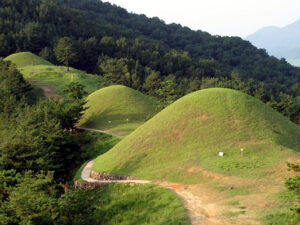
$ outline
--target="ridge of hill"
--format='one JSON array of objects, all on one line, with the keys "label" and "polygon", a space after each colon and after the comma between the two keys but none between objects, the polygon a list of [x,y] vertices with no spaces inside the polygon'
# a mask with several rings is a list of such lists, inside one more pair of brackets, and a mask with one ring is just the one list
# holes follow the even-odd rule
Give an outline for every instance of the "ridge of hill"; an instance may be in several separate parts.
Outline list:
[{"label": "ridge of hill", "polygon": [[88,107],[79,123],[79,126],[84,127],[102,130],[108,130],[111,132],[119,133],[123,136],[131,132],[155,114],[158,110],[159,106],[158,102],[152,97],[145,95],[138,91],[122,85],[113,85],[98,90],[90,94],[87,98],[87,102],[86,107]]},{"label": "ridge of hill", "polygon": [[[6,56],[19,50],[24,50],[39,54],[53,62],[55,61],[54,48],[58,40],[65,36],[72,37],[75,41],[79,53],[76,68],[91,72],[98,68],[98,56],[106,55],[113,58],[126,58],[134,60],[133,65],[138,62],[143,67],[158,71],[162,77],[172,74],[178,79],[186,78],[192,80],[196,78],[229,76],[232,71],[238,71],[243,78],[252,78],[259,81],[265,81],[271,84],[276,83],[290,86],[300,81],[300,70],[291,66],[287,63],[270,56],[263,50],[258,49],[249,43],[238,37],[227,37],[215,36],[203,31],[195,31],[177,24],[167,24],[159,18],[148,18],[144,15],[129,13],[124,9],[108,3],[97,0],[88,0],[84,1],[78,0],[67,1],[53,0],[46,1],[39,0],[31,1],[27,0],[23,1],[1,1],[0,7],[7,9],[0,17],[4,22],[0,24],[1,35],[0,56]],[[145,73],[137,73],[142,82],[145,77]]]},{"label": "ridge of hill", "polygon": [[[268,169],[280,162],[284,162],[288,157],[293,156],[299,157],[300,145],[300,128],[277,112],[255,98],[234,90],[219,88],[212,88],[192,93],[176,101],[137,129],[130,135],[125,138],[109,151],[96,159],[92,170],[101,172],[130,175],[139,177],[143,179],[164,179],[170,181],[192,183],[198,183],[204,173],[216,173],[229,175],[262,177],[266,175]],[[217,156],[219,152],[224,152],[224,157]]]},{"label": "ridge of hill", "polygon": [[10,55],[3,60],[11,61],[12,63],[16,64],[17,67],[20,68],[27,66],[45,65],[49,66],[53,65],[53,64],[46,60],[30,52],[19,52]]},{"label": "ridge of hill", "polygon": [[44,92],[46,97],[52,97],[58,94],[62,94],[61,91],[65,86],[71,82],[78,82],[85,86],[85,90],[89,93],[91,93],[106,85],[111,84],[106,79],[101,76],[97,75],[89,74],[83,71],[78,70],[70,67],[70,71],[67,71],[66,67],[62,66],[56,66],[47,61],[40,57],[32,53],[28,52],[21,52],[10,55],[4,59],[10,61],[13,63],[15,63],[18,69],[22,74],[26,80],[27,80],[32,84],[41,88]]},{"label": "ridge of hill", "polygon": [[[263,48],[267,50],[270,54],[280,58],[284,57],[289,61],[295,61],[300,59],[300,20],[293,23],[283,27],[274,27],[274,26],[262,28],[253,34],[246,37],[246,40],[248,40],[254,45],[259,48]],[[300,64],[294,64],[298,66]]]}]

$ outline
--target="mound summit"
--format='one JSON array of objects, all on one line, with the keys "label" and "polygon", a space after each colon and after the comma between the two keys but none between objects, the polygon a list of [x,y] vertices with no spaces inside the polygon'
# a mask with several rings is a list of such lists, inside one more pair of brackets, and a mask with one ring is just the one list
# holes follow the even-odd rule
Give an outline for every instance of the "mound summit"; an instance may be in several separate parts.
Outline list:
[{"label": "mound summit", "polygon": [[[265,176],[268,168],[275,167],[279,162],[286,161],[288,157],[299,157],[300,145],[300,128],[286,118],[255,98],[238,91],[219,88],[212,88],[192,93],[176,101],[137,129],[105,154],[98,157],[94,163],[93,170],[95,171],[136,176],[146,179],[161,179],[191,183],[196,182],[201,178],[204,171],[214,171],[222,174],[244,176]],[[219,157],[218,152],[224,152],[224,157]]]},{"label": "mound summit", "polygon": [[79,124],[79,126],[103,130],[108,130],[122,133],[122,136],[132,131],[142,124],[156,113],[158,109],[158,105],[156,100],[150,97],[128,87],[120,85],[111,85],[113,86],[106,87],[94,92],[88,96],[86,105],[88,108]]},{"label": "mound summit", "polygon": [[10,61],[15,64],[16,64],[18,68],[19,68],[27,66],[46,65],[52,65],[50,62],[30,52],[19,52],[21,53],[16,53],[8,56],[8,57],[5,58],[5,60]]}]

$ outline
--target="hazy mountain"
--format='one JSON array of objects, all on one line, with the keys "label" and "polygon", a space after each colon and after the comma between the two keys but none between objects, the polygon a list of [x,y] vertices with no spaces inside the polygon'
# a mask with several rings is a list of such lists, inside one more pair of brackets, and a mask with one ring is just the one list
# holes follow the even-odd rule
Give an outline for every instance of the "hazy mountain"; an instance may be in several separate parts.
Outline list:
[{"label": "hazy mountain", "polygon": [[293,64],[297,64],[297,59],[300,59],[300,20],[295,22],[282,28],[273,26],[263,28],[259,30],[255,33],[246,37],[246,40],[248,40],[257,47],[267,49],[268,53],[277,57],[280,58],[284,57]]}]

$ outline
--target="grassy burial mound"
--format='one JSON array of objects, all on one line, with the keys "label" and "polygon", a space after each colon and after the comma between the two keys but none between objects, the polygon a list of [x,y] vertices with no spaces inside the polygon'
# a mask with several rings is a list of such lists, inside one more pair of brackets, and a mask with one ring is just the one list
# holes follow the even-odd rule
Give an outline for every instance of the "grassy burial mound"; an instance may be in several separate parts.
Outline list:
[{"label": "grassy burial mound", "polygon": [[[268,169],[275,166],[280,162],[285,161],[290,157],[299,158],[300,146],[300,127],[292,123],[286,118],[255,98],[234,90],[218,88],[212,88],[191,93],[172,104],[137,129],[108,152],[98,157],[93,167],[95,171],[138,176],[144,179],[163,179],[171,181],[185,182],[189,183],[199,181],[205,173],[217,172],[222,174],[252,177],[263,177],[268,173]],[[219,156],[219,152],[224,152],[224,157]]]},{"label": "grassy burial mound", "polygon": [[19,68],[27,66],[45,65],[49,66],[53,65],[50,62],[30,52],[19,52],[21,53],[16,53],[9,56],[5,58],[5,60],[10,61],[15,64]]},{"label": "grassy burial mound", "polygon": [[109,130],[119,136],[123,136],[131,132],[150,118],[158,111],[158,104],[156,100],[150,97],[128,87],[120,85],[113,85],[102,89],[101,89],[89,95],[87,99],[87,106],[88,108],[79,124],[79,126],[103,130]]},{"label": "grassy burial mound", "polygon": [[13,54],[4,59],[10,61],[16,64],[18,68],[23,75],[26,80],[42,89],[47,97],[55,96],[62,89],[71,82],[78,82],[84,85],[87,92],[91,93],[97,90],[108,82],[102,77],[96,75],[88,74],[82,71],[76,69],[70,68],[70,71],[67,71],[66,67],[62,66],[54,66],[49,62],[40,57],[29,52],[22,52],[20,53]]}]

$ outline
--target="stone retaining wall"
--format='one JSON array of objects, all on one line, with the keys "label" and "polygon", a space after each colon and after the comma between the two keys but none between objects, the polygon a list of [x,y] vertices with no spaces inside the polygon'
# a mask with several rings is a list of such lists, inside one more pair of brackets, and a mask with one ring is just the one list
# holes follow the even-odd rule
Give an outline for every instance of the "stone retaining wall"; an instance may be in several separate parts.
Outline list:
[{"label": "stone retaining wall", "polygon": [[109,184],[109,183],[93,182],[83,182],[75,181],[73,186],[74,188],[74,189],[78,190],[89,189],[93,189],[99,187],[105,186]]},{"label": "stone retaining wall", "polygon": [[106,180],[104,181],[111,180],[133,180],[136,178],[124,175],[120,175],[104,173],[99,172],[91,171],[90,177],[93,179],[98,180]]},{"label": "stone retaining wall", "polygon": [[[106,186],[110,184],[112,184],[115,182],[109,182],[105,183],[99,182],[87,182],[75,181],[73,185],[73,188],[77,190],[92,189],[94,189],[100,187]],[[132,182],[128,182],[130,183],[121,183],[124,184],[132,186],[139,185],[140,185],[140,184]]]}]

